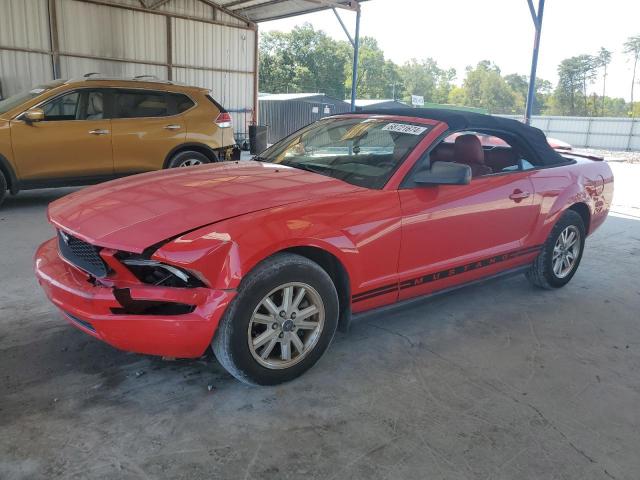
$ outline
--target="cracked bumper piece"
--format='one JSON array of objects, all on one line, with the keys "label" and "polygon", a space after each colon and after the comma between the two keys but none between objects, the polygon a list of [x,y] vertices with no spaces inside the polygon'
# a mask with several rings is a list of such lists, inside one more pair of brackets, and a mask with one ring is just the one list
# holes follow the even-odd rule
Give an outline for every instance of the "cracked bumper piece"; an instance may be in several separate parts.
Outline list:
[{"label": "cracked bumper piece", "polygon": [[56,239],[51,239],[40,246],[35,257],[35,269],[38,280],[46,295],[62,312],[64,318],[77,328],[119,349],[138,353],[185,358],[195,358],[202,355],[210,343],[219,321],[235,292],[200,288],[174,288],[144,285],[126,285],[127,298],[140,304],[181,305],[191,306],[186,313],[171,311],[160,313],[156,310],[151,310],[151,314],[140,312],[131,313],[122,302],[122,289],[91,282],[89,275],[63,261],[58,253]]}]

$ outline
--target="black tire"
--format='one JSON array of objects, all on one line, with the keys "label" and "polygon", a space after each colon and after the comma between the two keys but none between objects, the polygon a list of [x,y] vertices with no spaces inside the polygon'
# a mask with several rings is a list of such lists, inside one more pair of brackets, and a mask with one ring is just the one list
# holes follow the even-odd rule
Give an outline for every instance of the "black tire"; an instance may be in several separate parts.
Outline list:
[{"label": "black tire", "polygon": [[[220,364],[232,375],[239,380],[250,385],[275,385],[295,379],[317,363],[332,341],[338,324],[339,302],[335,287],[329,275],[317,264],[302,256],[288,253],[282,253],[266,259],[243,279],[237,294],[222,318],[212,342],[212,349]],[[324,325],[314,344],[298,362],[287,368],[269,368],[259,363],[249,347],[250,323],[256,309],[273,290],[292,282],[301,282],[314,288],[322,302],[324,310]]]},{"label": "black tire", "polygon": [[191,150],[185,150],[187,151],[182,151],[174,155],[168,163],[166,168],[171,168],[184,167],[193,166],[188,164],[190,162],[197,165],[208,164],[211,160],[205,155],[203,153]]},{"label": "black tire", "polygon": [[[563,287],[572,279],[577,270],[581,260],[584,249],[586,234],[584,222],[581,216],[576,212],[572,210],[567,210],[561,217],[553,228],[540,253],[529,270],[525,274],[527,278],[534,286],[545,289],[551,289]],[[576,228],[579,233],[579,252],[569,272],[561,277],[554,272],[553,263],[553,255],[555,246],[560,236],[566,229],[571,227]]]},{"label": "black tire", "polygon": [[2,171],[0,171],[0,207],[6,197],[8,186],[7,181]]}]

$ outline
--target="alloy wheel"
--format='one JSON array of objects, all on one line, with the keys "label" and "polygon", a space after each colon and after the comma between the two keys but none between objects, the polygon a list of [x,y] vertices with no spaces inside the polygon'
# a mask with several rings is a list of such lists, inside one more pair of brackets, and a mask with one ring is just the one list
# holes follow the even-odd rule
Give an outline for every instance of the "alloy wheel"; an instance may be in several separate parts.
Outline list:
[{"label": "alloy wheel", "polygon": [[187,159],[180,163],[179,167],[187,167],[201,165],[204,163],[200,160],[196,159]]},{"label": "alloy wheel", "polygon": [[296,282],[292,282],[280,286],[274,289],[265,296],[254,310],[248,329],[248,338],[249,348],[254,359],[261,365],[270,369],[283,369],[291,367],[301,361],[314,349],[321,335],[325,321],[325,313],[324,304],[320,295],[314,288],[307,284]]},{"label": "alloy wheel", "polygon": [[555,244],[553,251],[552,263],[553,271],[556,277],[561,279],[567,277],[573,270],[577,262],[580,253],[581,245],[580,232],[577,227],[573,225],[568,225],[560,234]]}]

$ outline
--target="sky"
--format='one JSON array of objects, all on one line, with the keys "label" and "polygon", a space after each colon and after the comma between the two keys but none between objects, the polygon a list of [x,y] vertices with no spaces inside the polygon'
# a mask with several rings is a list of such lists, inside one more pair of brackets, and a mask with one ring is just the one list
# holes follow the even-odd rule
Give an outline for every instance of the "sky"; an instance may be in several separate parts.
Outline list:
[{"label": "sky", "polygon": [[[460,84],[464,78],[465,67],[486,59],[495,62],[504,74],[516,73],[529,75],[534,33],[534,28],[526,0],[457,0],[441,1],[419,0],[370,0],[362,4],[361,35],[375,37],[388,58],[399,64],[413,58],[418,59],[432,57],[444,68],[456,68],[458,75],[456,83]],[[608,68],[607,95],[629,99],[633,64],[623,52],[623,43],[629,36],[640,35],[640,0],[546,0],[545,6],[537,76],[550,81],[555,85],[557,81],[557,66],[565,58],[581,54],[596,54],[601,46],[613,51],[612,62]],[[261,31],[289,31],[296,26],[308,22],[337,39],[347,39],[331,10],[292,18],[260,24]],[[340,12],[348,27],[353,28],[355,24],[355,14],[347,11]],[[600,77],[588,90],[601,94],[602,86]]]}]

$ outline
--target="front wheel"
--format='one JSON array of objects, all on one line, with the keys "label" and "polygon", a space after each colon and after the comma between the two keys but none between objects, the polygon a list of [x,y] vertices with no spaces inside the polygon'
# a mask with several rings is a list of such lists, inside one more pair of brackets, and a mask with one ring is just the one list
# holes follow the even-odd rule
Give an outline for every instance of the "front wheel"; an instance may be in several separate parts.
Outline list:
[{"label": "front wheel", "polygon": [[239,380],[252,385],[274,385],[291,380],[301,375],[318,361],[329,345],[335,333],[338,322],[338,296],[331,278],[320,266],[306,258],[295,254],[282,253],[265,260],[244,279],[235,298],[222,319],[212,343],[212,347],[217,359],[226,370]]},{"label": "front wheel", "polygon": [[581,216],[573,210],[568,210],[560,218],[552,230],[540,253],[526,274],[527,278],[535,286],[546,289],[560,288],[568,283],[576,272],[582,257],[586,234],[585,226]]}]

